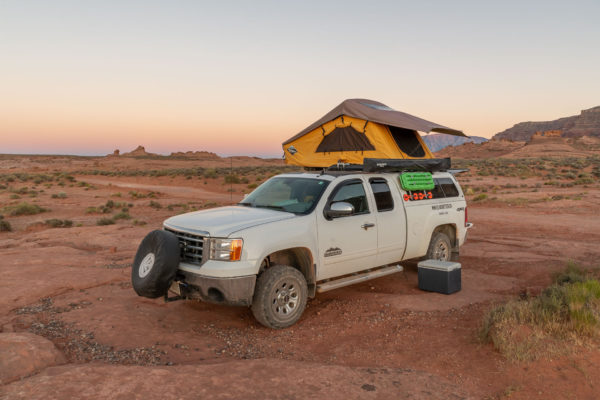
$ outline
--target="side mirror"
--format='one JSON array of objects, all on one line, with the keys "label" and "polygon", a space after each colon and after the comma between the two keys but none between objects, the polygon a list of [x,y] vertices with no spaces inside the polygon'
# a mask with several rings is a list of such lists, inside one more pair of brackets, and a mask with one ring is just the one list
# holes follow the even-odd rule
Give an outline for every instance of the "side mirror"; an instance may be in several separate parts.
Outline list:
[{"label": "side mirror", "polygon": [[344,202],[336,202],[332,203],[328,209],[326,209],[325,214],[327,218],[334,218],[348,216],[354,214],[354,207],[350,203]]}]

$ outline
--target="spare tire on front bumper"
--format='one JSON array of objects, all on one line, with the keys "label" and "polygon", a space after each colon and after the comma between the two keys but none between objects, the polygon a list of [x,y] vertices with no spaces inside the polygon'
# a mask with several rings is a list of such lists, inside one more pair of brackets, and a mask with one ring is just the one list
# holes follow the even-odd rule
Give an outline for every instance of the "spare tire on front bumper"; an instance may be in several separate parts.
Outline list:
[{"label": "spare tire on front bumper", "polygon": [[156,230],[149,233],[141,242],[136,253],[132,269],[132,284],[135,291],[138,295],[150,298],[156,298],[165,295],[174,279],[177,271],[180,259],[180,251],[178,238],[172,233],[161,230]]}]

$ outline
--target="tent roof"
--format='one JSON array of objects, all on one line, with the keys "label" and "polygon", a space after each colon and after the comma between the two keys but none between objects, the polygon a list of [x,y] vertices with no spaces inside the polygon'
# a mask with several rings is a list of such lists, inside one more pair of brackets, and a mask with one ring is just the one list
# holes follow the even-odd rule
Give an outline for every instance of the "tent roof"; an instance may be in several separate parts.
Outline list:
[{"label": "tent roof", "polygon": [[365,99],[347,99],[325,115],[320,119],[309,126],[299,133],[283,143],[285,145],[295,140],[322,125],[342,115],[353,117],[382,124],[424,132],[432,132],[430,131],[459,136],[467,136],[461,131],[449,128],[411,115],[406,113],[394,110],[386,105],[376,101]]}]

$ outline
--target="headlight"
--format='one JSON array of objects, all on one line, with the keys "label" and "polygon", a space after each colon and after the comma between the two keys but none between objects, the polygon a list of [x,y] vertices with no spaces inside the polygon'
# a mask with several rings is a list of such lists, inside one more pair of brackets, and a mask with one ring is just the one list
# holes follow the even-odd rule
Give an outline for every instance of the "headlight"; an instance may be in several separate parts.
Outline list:
[{"label": "headlight", "polygon": [[239,261],[241,257],[243,243],[243,239],[222,239],[210,238],[210,254],[209,258],[212,260],[227,261]]}]

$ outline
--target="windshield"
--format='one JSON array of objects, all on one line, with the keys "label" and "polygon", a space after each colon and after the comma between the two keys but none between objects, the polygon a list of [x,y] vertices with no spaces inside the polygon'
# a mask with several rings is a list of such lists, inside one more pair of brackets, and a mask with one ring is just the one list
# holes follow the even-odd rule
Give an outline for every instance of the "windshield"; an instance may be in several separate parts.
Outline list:
[{"label": "windshield", "polygon": [[239,203],[241,205],[260,208],[267,208],[299,214],[308,214],[313,210],[329,182],[326,180],[292,177],[277,177],[271,179],[264,183]]}]

